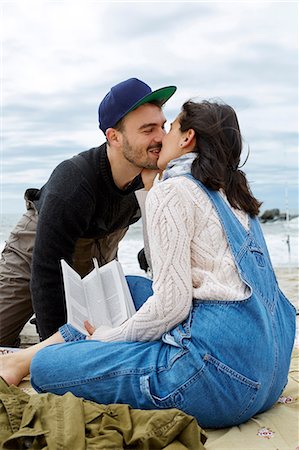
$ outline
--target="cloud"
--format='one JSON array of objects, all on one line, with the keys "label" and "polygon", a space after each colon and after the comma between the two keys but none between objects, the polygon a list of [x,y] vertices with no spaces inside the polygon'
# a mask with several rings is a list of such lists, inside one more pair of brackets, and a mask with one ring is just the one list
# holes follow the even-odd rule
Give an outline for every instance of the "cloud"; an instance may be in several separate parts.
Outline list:
[{"label": "cloud", "polygon": [[291,187],[293,202],[297,206],[298,160],[297,152],[298,84],[297,4],[290,2],[107,2],[83,2],[27,0],[3,3],[1,21],[3,75],[1,90],[2,127],[1,132],[1,199],[4,210],[21,209],[24,202],[10,201],[20,195],[20,200],[26,187],[42,184],[61,160],[102,142],[103,136],[98,128],[97,115],[98,103],[111,86],[123,79],[133,76],[143,79],[155,88],[171,84],[178,85],[178,92],[165,106],[166,116],[171,120],[176,116],[182,103],[188,99],[218,98],[232,105],[237,111],[246,146],[250,145],[251,155],[245,167],[249,178],[265,200],[265,205],[274,205],[287,182]]}]

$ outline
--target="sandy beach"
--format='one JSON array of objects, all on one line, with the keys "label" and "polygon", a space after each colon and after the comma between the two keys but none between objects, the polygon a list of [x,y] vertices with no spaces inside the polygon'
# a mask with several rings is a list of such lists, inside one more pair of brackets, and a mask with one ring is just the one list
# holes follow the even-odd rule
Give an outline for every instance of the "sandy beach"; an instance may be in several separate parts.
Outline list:
[{"label": "sandy beach", "polygon": [[[278,267],[274,269],[281,289],[288,299],[293,303],[296,309],[299,314],[299,268],[293,267]],[[25,347],[34,343],[38,342],[38,337],[35,326],[27,322],[21,334],[21,346]],[[298,347],[299,325],[299,320],[297,320],[297,335],[296,344]]]},{"label": "sandy beach", "polygon": [[297,312],[299,312],[299,268],[291,268],[283,267],[285,268],[279,267],[281,268],[275,268],[275,272],[278,280],[279,285],[281,289],[288,299],[293,303],[296,308]]},{"label": "sandy beach", "polygon": [[279,285],[281,289],[286,296],[292,303],[295,307],[297,312],[296,323],[296,334],[295,347],[299,348],[299,288],[299,267],[295,268],[275,268],[275,272],[278,280]]}]

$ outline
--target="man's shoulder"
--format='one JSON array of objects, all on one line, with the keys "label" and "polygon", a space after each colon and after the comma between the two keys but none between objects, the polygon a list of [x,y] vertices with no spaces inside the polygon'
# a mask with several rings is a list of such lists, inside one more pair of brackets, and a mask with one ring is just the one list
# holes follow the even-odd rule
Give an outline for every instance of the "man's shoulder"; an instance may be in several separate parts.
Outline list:
[{"label": "man's shoulder", "polygon": [[107,145],[108,144],[104,143],[99,146],[90,148],[90,149],[82,151],[77,155],[80,155],[89,160],[90,159],[104,157],[106,157],[107,153]]},{"label": "man's shoulder", "polygon": [[49,180],[50,182],[57,178],[64,177],[67,173],[69,179],[72,173],[75,177],[80,174],[79,179],[83,176],[83,178],[89,180],[97,176],[98,169],[102,160],[106,166],[107,155],[106,148],[106,144],[102,144],[101,146],[92,148],[81,152],[60,162],[55,168]]},{"label": "man's shoulder", "polygon": [[68,164],[72,164],[76,166],[76,167],[88,182],[92,185],[93,189],[97,189],[98,181],[98,170],[100,165],[100,161],[106,161],[107,159],[106,145],[104,144],[99,147],[95,147],[80,153],[74,156],[65,163]]},{"label": "man's shoulder", "polygon": [[69,158],[64,160],[57,165],[50,176],[46,184],[43,186],[42,191],[43,195],[56,192],[57,196],[60,193],[65,194],[69,191],[75,191],[83,184],[91,185],[92,190],[94,190],[95,181],[97,176],[94,169],[98,166],[98,162],[100,158],[99,154],[105,151],[105,143],[102,146],[89,149]]},{"label": "man's shoulder", "polygon": [[67,167],[72,166],[75,161],[80,160],[83,158],[90,164],[93,165],[95,161],[106,157],[107,154],[106,149],[106,145],[105,143],[101,145],[100,146],[91,148],[87,150],[84,150],[78,153],[63,160],[59,163],[57,165],[54,170],[54,172]]}]

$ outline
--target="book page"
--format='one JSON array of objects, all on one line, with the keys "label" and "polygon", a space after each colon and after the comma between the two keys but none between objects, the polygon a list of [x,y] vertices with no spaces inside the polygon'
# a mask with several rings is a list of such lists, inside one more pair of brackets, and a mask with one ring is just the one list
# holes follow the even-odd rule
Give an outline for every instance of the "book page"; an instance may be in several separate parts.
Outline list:
[{"label": "book page", "polygon": [[94,260],[95,268],[87,275],[82,280],[78,273],[74,270],[63,260],[61,260],[66,302],[68,322],[84,334],[89,334],[84,326],[84,321],[88,320],[90,324],[97,328],[102,325],[107,325],[113,327],[118,326],[130,317],[136,312],[134,304],[120,263],[115,260],[99,268],[96,258]]},{"label": "book page", "polygon": [[125,297],[125,302],[128,315],[128,317],[131,317],[134,313],[135,315],[136,309],[130,292],[121,264],[117,261],[116,261],[119,274],[122,285],[122,290]]},{"label": "book page", "polygon": [[61,260],[61,264],[63,277],[65,294],[67,313],[67,321],[73,326],[77,329],[85,334],[88,334],[84,326],[84,321],[89,319],[89,315],[85,297],[85,295],[80,275],[74,270],[63,260]]},{"label": "book page", "polygon": [[106,305],[107,299],[102,285],[102,281],[97,267],[84,277],[82,281],[87,301],[87,305],[88,311],[89,321],[93,326],[97,328],[101,325],[106,325],[111,326],[111,322],[110,317],[109,310]]},{"label": "book page", "polygon": [[[112,326],[113,327],[118,326],[130,317],[135,311],[134,305],[126,281],[121,268],[121,273],[118,266],[119,265],[121,267],[119,262],[114,260],[99,269],[106,300],[106,305],[109,310]],[[124,286],[123,281],[127,285]]]}]

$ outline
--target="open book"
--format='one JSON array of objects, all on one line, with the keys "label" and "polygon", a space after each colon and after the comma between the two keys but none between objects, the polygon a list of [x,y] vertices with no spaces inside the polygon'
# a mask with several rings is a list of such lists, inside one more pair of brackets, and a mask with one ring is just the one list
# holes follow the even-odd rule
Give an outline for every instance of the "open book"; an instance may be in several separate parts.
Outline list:
[{"label": "open book", "polygon": [[88,334],[84,326],[84,321],[88,320],[91,324],[97,328],[102,325],[107,325],[113,327],[118,326],[134,314],[136,311],[121,265],[116,259],[99,268],[97,260],[93,257],[94,269],[83,278],[73,269],[69,266],[65,260],[61,260],[67,311],[67,318],[68,322],[84,334]]}]

